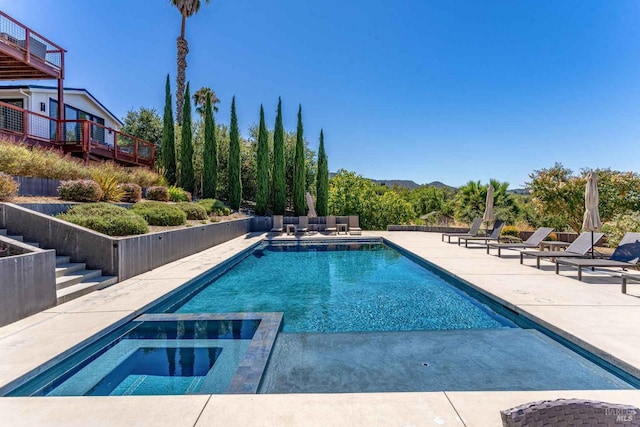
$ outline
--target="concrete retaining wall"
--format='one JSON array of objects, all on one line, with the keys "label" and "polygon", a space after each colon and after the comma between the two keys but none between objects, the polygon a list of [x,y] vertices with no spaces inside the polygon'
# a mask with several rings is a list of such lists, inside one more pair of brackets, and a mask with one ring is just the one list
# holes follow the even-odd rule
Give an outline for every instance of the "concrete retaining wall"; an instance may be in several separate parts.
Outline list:
[{"label": "concrete retaining wall", "polygon": [[193,254],[250,232],[252,222],[250,218],[211,224],[164,232],[114,239],[119,263],[119,279],[123,280],[145,272],[165,264]]},{"label": "concrete retaining wall", "polygon": [[[16,205],[37,212],[51,216],[55,216],[61,213],[65,212],[74,206],[83,203],[70,202],[66,203],[21,203]],[[134,203],[115,203],[115,205],[123,207],[128,209],[132,207]]]},{"label": "concrete retaining wall", "polygon": [[85,262],[90,269],[101,269],[103,274],[118,276],[119,280],[124,280],[162,265],[195,253],[250,232],[252,222],[251,218],[219,223],[214,223],[187,228],[137,236],[121,237],[110,237],[13,204],[0,204],[0,228],[7,228],[11,233],[24,236],[26,240],[37,241],[45,248],[55,248],[59,255],[69,255],[74,262]]},{"label": "concrete retaining wall", "polygon": [[58,197],[58,188],[61,182],[60,180],[53,179],[18,176],[12,176],[18,182],[19,186],[18,194],[21,196],[37,196]]},{"label": "concrete retaining wall", "polygon": [[0,327],[41,311],[56,305],[55,260],[55,250],[37,250],[33,252],[0,258]]}]

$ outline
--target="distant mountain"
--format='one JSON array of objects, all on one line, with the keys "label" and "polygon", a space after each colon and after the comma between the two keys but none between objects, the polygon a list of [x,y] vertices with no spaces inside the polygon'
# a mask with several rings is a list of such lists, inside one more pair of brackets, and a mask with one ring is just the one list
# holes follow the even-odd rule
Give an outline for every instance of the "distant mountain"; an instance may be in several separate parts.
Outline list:
[{"label": "distant mountain", "polygon": [[529,195],[530,193],[530,189],[528,188],[521,188],[517,189],[511,189],[507,190],[508,195],[509,194],[524,195]]},{"label": "distant mountain", "polygon": [[[410,180],[400,180],[394,179],[384,180],[372,179],[368,178],[372,181],[379,186],[393,187],[394,186],[405,188],[412,190],[420,186],[420,184],[418,184],[414,181]],[[438,188],[451,191],[456,191],[457,188],[445,184],[439,181],[435,181],[424,185],[428,186],[432,186]],[[329,178],[331,178],[337,174],[329,172]]]}]

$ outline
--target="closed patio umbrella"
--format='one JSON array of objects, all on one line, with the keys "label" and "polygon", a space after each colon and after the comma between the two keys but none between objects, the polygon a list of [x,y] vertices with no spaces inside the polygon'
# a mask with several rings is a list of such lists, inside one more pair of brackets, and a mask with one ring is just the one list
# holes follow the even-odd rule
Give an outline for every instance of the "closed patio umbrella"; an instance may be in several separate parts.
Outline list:
[{"label": "closed patio umbrella", "polygon": [[587,176],[587,180],[585,192],[585,210],[582,228],[583,231],[591,231],[592,239],[592,244],[591,253],[593,259],[594,257],[594,248],[593,233],[600,231],[602,225],[601,222],[599,212],[599,196],[597,184],[597,174],[593,172],[589,172]]},{"label": "closed patio umbrella", "polygon": [[483,222],[487,222],[487,235],[488,233],[488,224],[495,221],[494,202],[494,187],[490,184],[488,184],[487,193],[485,204],[485,210],[483,216]]}]

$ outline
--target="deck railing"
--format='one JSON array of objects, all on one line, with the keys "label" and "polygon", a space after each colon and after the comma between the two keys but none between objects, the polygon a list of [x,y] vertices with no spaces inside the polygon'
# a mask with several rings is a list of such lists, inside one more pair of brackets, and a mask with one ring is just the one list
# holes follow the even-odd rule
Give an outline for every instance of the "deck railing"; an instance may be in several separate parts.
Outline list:
[{"label": "deck railing", "polygon": [[32,58],[36,58],[51,67],[60,72],[63,66],[63,57],[64,49],[19,22],[0,10],[0,43],[5,43],[24,52],[26,61],[30,62]]},{"label": "deck railing", "polygon": [[[0,101],[0,132],[12,135],[19,138],[41,141],[50,144],[68,149],[76,147],[81,152],[128,163],[142,164],[152,166],[154,161],[155,153],[155,148],[153,143],[141,139],[89,120],[59,120]],[[62,126],[63,141],[58,141],[56,137],[57,126]]]}]

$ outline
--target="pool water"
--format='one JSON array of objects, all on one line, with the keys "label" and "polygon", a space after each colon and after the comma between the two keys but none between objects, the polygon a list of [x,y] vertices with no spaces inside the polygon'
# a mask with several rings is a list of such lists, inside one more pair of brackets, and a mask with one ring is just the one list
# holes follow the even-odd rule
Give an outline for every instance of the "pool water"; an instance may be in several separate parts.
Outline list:
[{"label": "pool water", "polygon": [[509,327],[510,323],[487,307],[472,299],[435,274],[418,265],[395,250],[381,244],[358,244],[354,245],[318,245],[268,246],[256,251],[225,274],[214,280],[173,310],[178,313],[251,312],[284,312],[283,332],[344,332],[485,329]]}]

